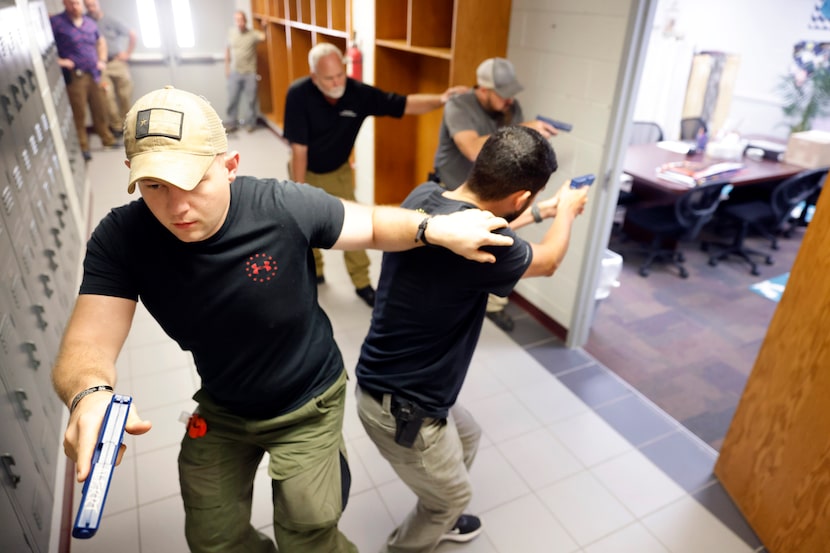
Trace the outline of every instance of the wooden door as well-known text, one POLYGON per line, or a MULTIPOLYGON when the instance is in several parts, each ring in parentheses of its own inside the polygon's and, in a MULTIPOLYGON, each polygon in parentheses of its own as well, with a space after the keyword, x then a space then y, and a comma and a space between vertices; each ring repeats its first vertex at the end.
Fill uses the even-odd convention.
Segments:
POLYGON ((770 553, 800 553, 826 551, 830 542, 830 385, 830 232, 830 193, 821 194, 813 219, 806 232, 779 305, 775 313, 720 453, 714 471, 770 553))

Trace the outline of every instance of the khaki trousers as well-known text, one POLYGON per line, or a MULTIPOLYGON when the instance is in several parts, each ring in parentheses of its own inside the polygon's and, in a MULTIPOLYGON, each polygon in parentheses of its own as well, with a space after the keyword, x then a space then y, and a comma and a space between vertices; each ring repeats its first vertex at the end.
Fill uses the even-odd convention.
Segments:
POLYGON ((356 393, 359 417, 368 435, 402 480, 419 497, 416 505, 403 522, 389 537, 383 553, 430 553, 435 549, 444 533, 450 531, 471 500, 472 490, 468 472, 476 455, 481 434, 481 429, 467 410, 457 404, 451 408, 448 419, 426 419, 412 448, 406 448, 394 442, 395 420, 390 411, 391 396, 387 393, 380 402, 357 386, 356 393))
POLYGON ((337 525, 348 498, 350 479, 342 430, 347 379, 345 371, 329 389, 292 412, 271 419, 255 420, 239 417, 218 406, 201 390, 193 396, 199 404, 198 412, 206 421, 207 433, 198 438, 183 437, 179 459, 179 475, 185 511, 185 533, 190 551, 197 553, 276 553, 274 543, 251 526, 250 521, 255 473, 264 453, 269 453, 268 472, 272 480, 273 527, 280 553, 357 553, 357 549, 338 529, 337 525))
MULTIPOLYGON (((340 167, 334 171, 322 174, 307 171, 306 179, 307 183, 320 188, 331 194, 344 200, 355 201, 354 190, 354 174, 348 161, 340 167)), ((344 259, 348 273, 356 289, 363 288, 370 285, 369 271, 370 261, 364 249, 363 250, 344 251, 344 259)), ((317 249, 313 249, 317 276, 323 276, 323 254, 317 249)))
POLYGON ((114 59, 108 62, 105 70, 102 75, 101 83, 106 95, 108 120, 109 128, 113 131, 122 132, 126 115, 132 105, 133 84, 128 63, 118 59, 114 59))
POLYGON ((91 74, 84 72, 79 72, 72 70, 71 79, 66 88, 73 115, 73 120, 76 130, 81 150, 85 152, 89 151, 89 140, 86 128, 86 105, 90 107, 93 126, 105 147, 115 144, 115 139, 109 129, 107 122, 105 95, 99 84, 95 82, 91 74))

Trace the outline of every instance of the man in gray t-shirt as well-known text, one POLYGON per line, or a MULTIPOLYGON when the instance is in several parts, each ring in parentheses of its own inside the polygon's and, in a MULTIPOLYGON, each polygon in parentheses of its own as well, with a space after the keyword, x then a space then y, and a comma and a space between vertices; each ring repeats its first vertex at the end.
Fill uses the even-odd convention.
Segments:
MULTIPOLYGON (((550 124, 535 119, 525 122, 522 110, 514 96, 524 89, 518 81, 512 63, 505 58, 489 58, 479 65, 476 72, 477 86, 469 92, 452 97, 445 105, 434 164, 437 177, 442 186, 450 190, 456 189, 465 181, 476 157, 489 136, 499 128, 507 125, 518 124, 535 129, 547 139, 558 133, 550 124)), ((487 316, 504 331, 511 331, 514 325, 512 318, 504 311, 507 299, 490 294, 488 299, 487 316)))
POLYGON ((98 0, 83 0, 89 16, 96 20, 101 35, 105 39, 107 46, 107 63, 101 77, 101 86, 106 94, 108 123, 111 131, 115 136, 121 136, 126 115, 132 104, 133 82, 129 66, 129 61, 137 43, 137 36, 134 30, 109 15, 104 13, 100 7, 98 0))

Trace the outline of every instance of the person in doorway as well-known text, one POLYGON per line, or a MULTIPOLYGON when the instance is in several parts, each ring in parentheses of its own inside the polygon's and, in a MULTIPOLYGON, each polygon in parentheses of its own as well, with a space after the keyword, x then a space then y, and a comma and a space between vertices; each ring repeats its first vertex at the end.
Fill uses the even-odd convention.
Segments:
POLYGON ((227 125, 229 132, 235 132, 240 124, 244 124, 249 132, 253 132, 256 128, 258 113, 258 104, 257 45, 265 39, 265 34, 260 30, 247 28, 247 15, 242 10, 234 12, 235 26, 229 30, 225 56, 225 71, 228 87, 227 125), (242 117, 240 121, 240 112, 242 117))
POLYGON ((467 542, 481 533, 481 521, 473 514, 463 514, 473 493, 468 473, 477 451, 481 431, 469 412, 456 402, 482 328, 488 293, 505 294, 521 278, 552 275, 563 260, 568 247, 572 224, 586 204, 586 189, 571 189, 568 182, 548 201, 532 204, 558 166, 554 151, 543 135, 528 127, 508 126, 493 132, 481 149, 467 180, 454 190, 447 190, 432 181, 421 185, 408 196, 401 206, 431 214, 449 214, 477 207, 505 217, 514 229, 539 219, 556 217, 540 243, 528 243, 509 230, 501 231, 515 240, 511 248, 493 248, 497 262, 486 266, 465 261, 438 247, 384 254, 378 288, 377 304, 356 366, 358 417, 381 453, 418 498, 416 506, 390 536, 383 553, 430 553, 441 541, 467 542))
POLYGON ((50 17, 50 21, 55 40, 58 56, 58 64, 62 70, 73 115, 74 124, 84 160, 89 162, 92 158, 86 124, 86 108, 89 104, 94 128, 105 148, 120 147, 110 130, 107 122, 105 94, 100 86, 101 72, 105 69, 107 60, 107 45, 94 20, 83 14, 83 5, 81 0, 62 0, 65 10, 50 17))
MULTIPOLYGON (((293 82, 287 93, 284 120, 284 136, 290 143, 292 155, 288 175, 296 182, 306 182, 345 200, 354 200, 354 175, 349 158, 359 130, 366 117, 373 116, 401 117, 406 114, 417 115, 441 108, 452 95, 466 91, 468 87, 453 87, 440 94, 410 94, 405 96, 381 90, 346 76, 343 54, 335 45, 320 42, 310 50, 308 56, 310 75, 293 82)), ((370 307, 374 305, 375 293, 369 278, 369 258, 363 250, 345 252, 344 256, 347 269, 358 296, 370 307)), ((318 284, 325 283, 322 254, 314 250, 318 284)))
MULTIPOLYGON (((287 181, 238 176, 240 153, 230 151, 220 117, 203 97, 167 86, 139 98, 128 114, 125 127, 125 147, 129 169, 128 192, 140 190, 140 199, 111 211, 95 228, 87 246, 81 287, 52 372, 55 391, 71 410, 63 443, 66 454, 75 462, 79 482, 88 476, 99 429, 116 382, 116 360, 127 337, 139 298, 164 331, 183 349, 192 353, 202 386, 193 397, 199 407, 180 446, 179 471, 188 546, 192 552, 276 552, 275 544, 250 525, 253 480, 262 456, 268 452, 277 546, 282 553, 355 552, 355 548, 336 526, 348 499, 350 479, 342 431, 347 377, 329 320, 318 304, 311 248, 378 248, 398 251, 434 242, 476 261, 493 262, 496 256, 482 247, 511 245, 511 237, 491 232, 507 224, 505 220, 483 211, 429 217, 403 208, 363 206, 336 198, 316 188, 287 181)), ((125 429, 137 436, 150 430, 151 422, 140 419, 134 400, 125 429)))
MULTIPOLYGON (((525 121, 519 101, 514 97, 524 89, 517 79, 514 67, 509 60, 499 57, 486 59, 478 65, 476 73, 477 86, 467 93, 458 95, 451 99, 445 107, 439 134, 439 142, 434 161, 435 177, 447 190, 453 190, 465 181, 485 141, 496 130, 504 125, 519 124, 538 130, 546 139, 557 134, 557 130, 548 123, 537 120, 525 121)), ((489 297, 486 316, 506 332, 514 329, 514 321, 505 310, 508 299, 494 294, 489 297)))
POLYGON ((132 104, 133 82, 128 63, 136 46, 137 38, 135 31, 131 29, 116 19, 104 13, 100 7, 98 0, 83 0, 88 14, 96 21, 100 33, 105 39, 107 46, 107 62, 101 77, 101 85, 104 90, 107 101, 107 111, 109 128, 113 135, 118 137, 122 136, 125 117, 132 104))

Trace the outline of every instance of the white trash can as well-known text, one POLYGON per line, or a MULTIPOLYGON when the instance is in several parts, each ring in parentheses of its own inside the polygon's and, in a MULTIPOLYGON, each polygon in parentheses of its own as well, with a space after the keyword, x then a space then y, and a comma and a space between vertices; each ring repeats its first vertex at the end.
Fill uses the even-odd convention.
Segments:
POLYGON ((594 316, 601 301, 609 296, 611 289, 620 286, 619 277, 621 273, 623 260, 621 255, 606 248, 602 260, 601 272, 595 294, 595 299, 594 316))

